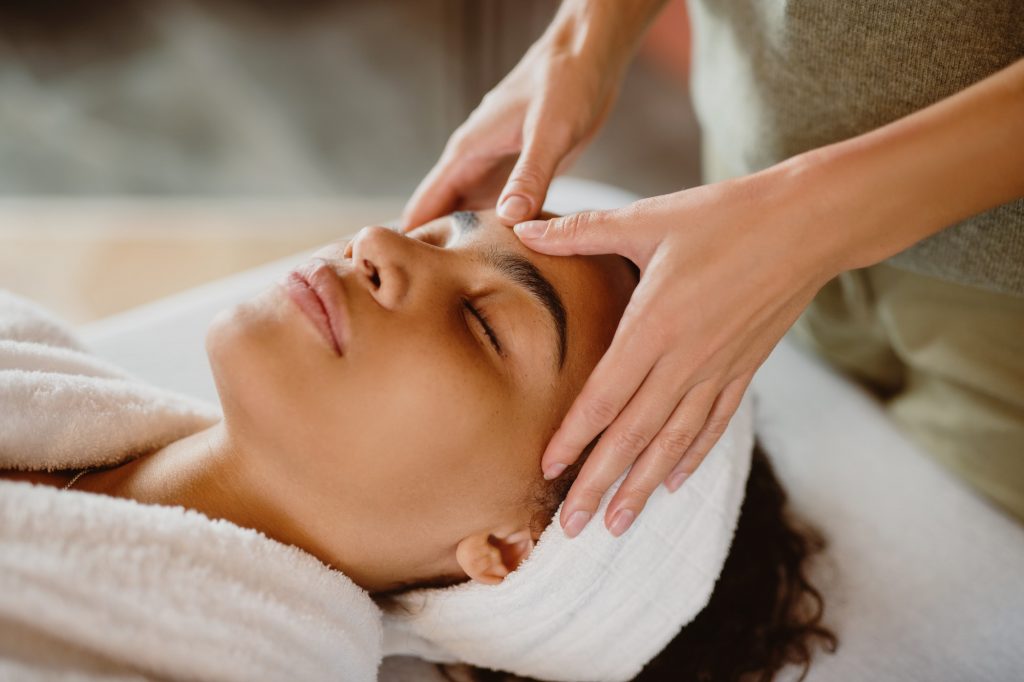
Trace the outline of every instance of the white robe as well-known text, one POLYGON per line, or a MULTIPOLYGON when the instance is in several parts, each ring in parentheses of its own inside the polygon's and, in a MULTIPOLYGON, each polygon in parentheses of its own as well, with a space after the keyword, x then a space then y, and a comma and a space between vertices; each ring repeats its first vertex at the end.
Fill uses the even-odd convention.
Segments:
MULTIPOLYGON (((278 543, 258 533, 184 509, 149 505, 88 493, 0 480, 0 679, 135 679, 144 678, 246 681, 261 679, 375 681, 381 658, 381 612, 362 588, 301 550, 278 543)), ((117 463, 211 425, 220 415, 212 406, 147 385, 86 353, 66 327, 25 301, 0 290, 0 469, 51 470, 117 463)))

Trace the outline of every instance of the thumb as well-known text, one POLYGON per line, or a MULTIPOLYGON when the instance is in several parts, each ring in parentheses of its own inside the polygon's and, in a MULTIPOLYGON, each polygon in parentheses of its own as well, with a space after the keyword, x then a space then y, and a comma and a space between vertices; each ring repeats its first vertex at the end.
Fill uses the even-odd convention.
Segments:
POLYGON ((621 255, 628 256, 627 232, 622 224, 617 211, 586 211, 547 220, 537 220, 520 223, 514 226, 514 232, 527 247, 539 252, 555 256, 575 255, 591 255, 615 253, 621 255))
POLYGON ((548 189, 558 166, 569 150, 568 137, 556 134, 551 128, 539 127, 526 138, 520 155, 499 198, 496 215, 505 223, 509 225, 532 218, 540 212, 545 200, 548 189))

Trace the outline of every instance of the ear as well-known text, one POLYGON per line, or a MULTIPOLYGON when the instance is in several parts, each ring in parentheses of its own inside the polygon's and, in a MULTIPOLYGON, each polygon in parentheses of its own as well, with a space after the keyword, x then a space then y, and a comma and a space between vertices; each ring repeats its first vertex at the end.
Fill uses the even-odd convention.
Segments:
POLYGON ((536 539, 528 528, 510 526, 468 536, 459 541, 456 551, 456 559, 463 571, 473 580, 486 584, 498 584, 511 572, 517 568, 533 549, 536 539))

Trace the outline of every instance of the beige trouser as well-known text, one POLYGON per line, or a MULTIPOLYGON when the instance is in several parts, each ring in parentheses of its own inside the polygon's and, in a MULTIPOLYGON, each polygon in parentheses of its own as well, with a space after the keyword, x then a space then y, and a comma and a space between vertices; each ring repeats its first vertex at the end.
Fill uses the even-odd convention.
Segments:
POLYGON ((997 294, 912 273, 882 264, 844 274, 827 284, 795 326, 792 334, 884 399, 890 416, 916 441, 941 462, 1009 512, 1024 522, 1024 297, 997 294))

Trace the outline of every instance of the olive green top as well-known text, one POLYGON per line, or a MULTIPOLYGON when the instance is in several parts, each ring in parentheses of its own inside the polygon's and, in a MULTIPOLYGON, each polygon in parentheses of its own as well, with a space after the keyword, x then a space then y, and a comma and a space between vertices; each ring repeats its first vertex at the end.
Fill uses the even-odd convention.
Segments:
MULTIPOLYGON (((1017 0, 689 0, 694 39, 693 98, 704 135, 706 171, 710 179, 750 174, 799 153, 864 133, 927 106, 970 85, 1024 57, 1024 2, 1017 0)), ((958 223, 892 257, 888 262, 899 268, 989 290, 1024 296, 1024 202, 1022 198, 958 223)))

